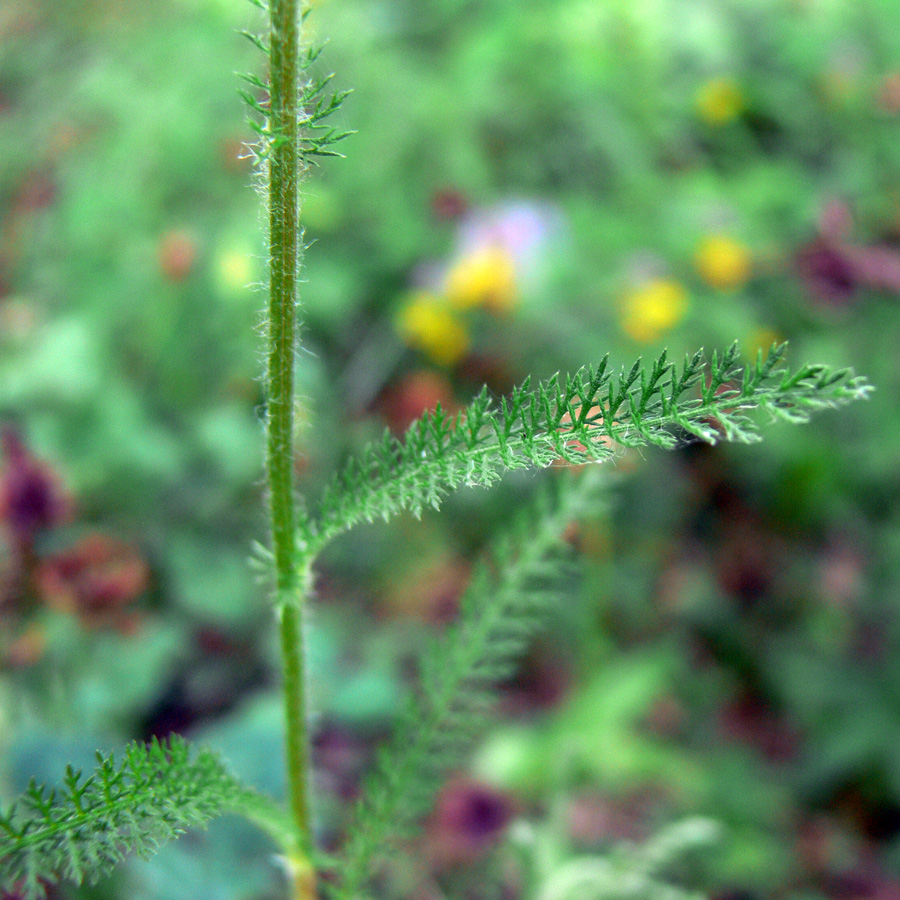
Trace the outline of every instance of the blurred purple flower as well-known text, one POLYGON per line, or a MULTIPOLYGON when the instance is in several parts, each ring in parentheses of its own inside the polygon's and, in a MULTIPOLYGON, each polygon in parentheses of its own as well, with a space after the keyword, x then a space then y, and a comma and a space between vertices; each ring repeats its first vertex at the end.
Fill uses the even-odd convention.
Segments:
POLYGON ((873 861, 866 861, 857 869, 848 873, 831 876, 830 881, 833 892, 832 896, 841 900, 900 900, 900 882, 889 876, 873 861))
POLYGON ((428 836, 434 862, 440 869, 474 862, 495 846, 513 816, 513 805, 509 797, 488 786, 460 776, 447 783, 439 796, 429 824, 428 836))
POLYGON ((0 518, 4 521, 16 548, 20 550, 31 547, 39 532, 62 523, 69 516, 71 504, 56 475, 49 466, 39 461, 30 453, 15 430, 6 426, 0 434, 0 445, 5 463, 0 473, 0 518))
POLYGON ((859 285, 857 274, 851 260, 841 247, 831 247, 826 241, 818 239, 799 250, 795 262, 797 272, 808 292, 816 299, 840 306, 850 301, 856 293, 859 285))
POLYGON ((812 297, 833 305, 844 305, 850 302, 861 287, 900 295, 900 250, 892 246, 883 244, 871 246, 860 245, 852 242, 851 236, 853 221, 849 208, 843 203, 832 201, 822 211, 819 222, 819 236, 797 252, 794 264, 796 272, 812 297))
POLYGON ((347 801, 354 799, 358 792, 360 775, 365 765, 365 753, 363 744, 358 737, 336 725, 329 725, 320 730, 314 739, 313 754, 317 780, 325 790, 347 801))

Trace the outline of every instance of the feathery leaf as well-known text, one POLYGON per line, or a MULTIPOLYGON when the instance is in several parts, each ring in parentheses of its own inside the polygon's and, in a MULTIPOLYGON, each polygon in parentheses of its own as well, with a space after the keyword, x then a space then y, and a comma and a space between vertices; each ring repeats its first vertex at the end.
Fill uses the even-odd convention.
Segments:
POLYGON ((335 895, 342 900, 356 900, 380 858, 426 808, 448 769, 455 766, 489 716, 497 683, 513 674, 518 660, 559 591, 560 577, 567 568, 559 555, 565 544, 562 536, 568 525, 587 509, 596 510, 607 481, 605 473, 596 470, 554 481, 550 488, 539 493, 533 505, 496 544, 490 556, 477 567, 462 601, 458 620, 423 652, 419 693, 411 699, 389 745, 382 752, 367 782, 351 825, 339 868, 342 878, 335 895))
POLYGON ((556 375, 532 388, 528 380, 498 403, 485 390, 461 413, 451 417, 440 408, 414 422, 401 440, 389 435, 366 448, 360 457, 351 459, 327 488, 320 503, 318 518, 307 522, 300 540, 305 552, 314 553, 331 539, 359 522, 387 519, 405 509, 418 515, 428 506, 437 508, 448 493, 462 484, 488 486, 510 469, 547 467, 558 459, 575 464, 612 458, 621 448, 654 444, 668 449, 694 437, 712 444, 722 439, 749 443, 760 439, 758 423, 747 414, 760 409, 774 419, 805 423, 814 412, 865 397, 872 388, 849 370, 834 371, 823 366, 804 366, 793 374, 780 365, 787 345, 773 346, 766 358, 744 367, 736 344, 720 356, 714 352, 708 364, 699 352, 680 367, 668 362, 665 351, 648 369, 639 360, 627 371, 611 372, 607 358, 566 378, 556 375))
POLYGON ((292 831, 285 814, 275 803, 238 783, 210 750, 193 751, 185 740, 175 737, 166 742, 132 743, 125 748, 121 762, 98 753, 98 769, 86 778, 68 766, 60 789, 49 790, 32 782, 24 794, 8 809, 0 812, 0 890, 16 891, 27 900, 44 897, 44 880, 96 881, 129 853, 150 856, 165 842, 192 827, 201 827, 214 817, 229 811, 239 813, 262 825, 283 847, 293 844, 292 831))

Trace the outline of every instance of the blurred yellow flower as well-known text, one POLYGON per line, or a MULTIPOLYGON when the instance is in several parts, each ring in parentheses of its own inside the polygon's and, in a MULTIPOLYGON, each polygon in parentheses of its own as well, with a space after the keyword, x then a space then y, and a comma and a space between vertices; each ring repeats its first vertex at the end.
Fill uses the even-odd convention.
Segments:
POLYGON ((504 248, 497 246, 487 246, 461 258, 448 272, 445 285, 447 298, 454 307, 462 310, 484 305, 496 312, 506 312, 514 305, 517 298, 516 278, 514 260, 504 248))
POLYGON ((709 235, 700 242, 694 257, 695 266, 703 280, 712 287, 721 290, 728 290, 741 287, 750 276, 750 257, 746 247, 726 235, 709 235))
POLYGON ((431 293, 422 291, 411 295, 400 311, 397 320, 397 329, 406 343, 422 352, 440 365, 449 366, 458 361, 469 348, 469 337, 465 326, 456 318, 443 299, 431 293))
POLYGON ((254 260, 252 255, 248 250, 233 248, 220 252, 215 261, 215 277, 218 287, 225 293, 235 293, 244 291, 254 279, 255 273, 254 260))
POLYGON ((682 284, 670 279, 654 279, 627 293, 623 302, 622 327, 625 332, 636 341, 643 343, 652 343, 680 322, 687 310, 688 304, 687 294, 682 284))
POLYGON ((701 118, 710 125, 723 125, 736 119, 743 110, 745 105, 743 92, 735 80, 729 77, 713 78, 703 84, 698 91, 696 98, 697 111, 701 118))

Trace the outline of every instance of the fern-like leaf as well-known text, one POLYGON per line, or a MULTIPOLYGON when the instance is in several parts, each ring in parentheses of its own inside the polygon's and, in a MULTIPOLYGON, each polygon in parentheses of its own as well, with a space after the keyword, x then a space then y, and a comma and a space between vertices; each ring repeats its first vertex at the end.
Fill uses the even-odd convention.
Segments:
POLYGON ((290 846, 292 832, 285 815, 275 803, 238 783, 210 750, 193 751, 185 741, 175 736, 167 742, 133 743, 126 747, 121 762, 98 753, 98 768, 88 778, 68 766, 61 789, 49 790, 33 783, 10 808, 0 813, 0 887, 30 900, 44 896, 43 882, 61 880, 92 882, 110 871, 129 852, 149 857, 165 842, 190 828, 204 826, 210 819, 226 812, 238 812, 264 826, 283 846, 290 846))
POLYGON ((819 365, 806 365, 793 374, 781 365, 787 345, 773 346, 765 360, 760 353, 754 365, 743 366, 737 344, 720 356, 714 353, 708 363, 699 352, 680 367, 668 362, 665 352, 649 368, 638 362, 614 375, 607 360, 565 378, 558 375, 533 387, 527 381, 498 403, 485 390, 463 411, 452 417, 439 408, 417 420, 400 440, 386 433, 382 441, 367 447, 360 458, 351 459, 324 492, 318 518, 306 522, 300 540, 305 552, 314 553, 332 538, 360 522, 387 519, 405 509, 418 515, 425 507, 437 507, 446 495, 460 485, 489 485, 510 469, 545 467, 559 459, 576 464, 609 458, 618 448, 652 444, 671 449, 687 436, 714 443, 721 439, 744 442, 759 441, 758 424, 747 415, 754 410, 766 411, 773 418, 803 423, 817 410, 839 406, 866 396, 871 386, 848 370, 834 371, 819 365))
POLYGON ((342 878, 334 896, 342 900, 357 900, 377 861, 426 808, 446 772, 457 763, 487 719, 494 700, 496 684, 514 673, 517 661, 540 624, 547 608, 559 595, 560 580, 567 567, 560 556, 565 528, 586 509, 596 510, 606 480, 603 473, 593 470, 555 482, 551 489, 539 493, 534 505, 499 542, 489 557, 474 572, 472 581, 463 598, 458 621, 422 654, 421 689, 409 703, 391 742, 380 754, 348 831, 349 838, 338 867, 342 878))

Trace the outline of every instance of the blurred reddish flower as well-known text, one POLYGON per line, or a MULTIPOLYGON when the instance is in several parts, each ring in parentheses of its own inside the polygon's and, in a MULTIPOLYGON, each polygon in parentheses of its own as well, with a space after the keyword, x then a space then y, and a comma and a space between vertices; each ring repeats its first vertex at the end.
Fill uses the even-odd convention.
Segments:
POLYGON ((193 270, 197 257, 198 249, 195 239, 185 231, 173 230, 164 234, 160 240, 158 251, 158 257, 160 268, 164 276, 170 281, 178 283, 186 280, 193 270))
POLYGON ((853 259, 860 279, 867 287, 891 293, 900 293, 900 250, 892 246, 882 245, 878 246, 854 248, 853 259))
POLYGON ((450 553, 442 553, 432 557, 418 557, 403 578, 395 580, 385 592, 382 608, 390 615, 419 620, 439 625, 447 624, 455 619, 459 608, 459 601, 470 579, 470 566, 463 560, 450 553))
POLYGON ((498 354, 476 353, 469 353, 455 373, 459 379, 479 389, 485 384, 493 394, 503 395, 510 392, 525 377, 513 371, 510 362, 498 354))
POLYGON ((464 215, 468 208, 468 202, 464 194, 457 190, 450 188, 437 189, 432 195, 430 203, 432 213, 438 220, 450 220, 457 219, 464 215))
POLYGON ((13 206, 16 212, 23 213, 35 211, 45 208, 52 204, 56 197, 57 191, 54 180, 48 172, 35 171, 22 184, 16 196, 13 206))
POLYGON ((453 412, 457 406, 454 400, 453 389, 447 378, 440 374, 426 369, 419 369, 407 374, 385 390, 377 402, 378 409, 386 420, 392 432, 399 434, 404 433, 411 423, 428 411, 433 411, 439 403, 444 411, 453 412))
POLYGON ((24 632, 16 636, 6 648, 3 657, 3 663, 6 667, 14 669, 19 668, 26 668, 38 662, 43 655, 46 648, 47 640, 46 633, 43 627, 37 624, 32 624, 26 628, 24 632))
POLYGON ((825 877, 837 868, 845 868, 856 854, 854 838, 838 820, 821 815, 814 818, 801 820, 795 827, 797 853, 803 868, 816 878, 825 877))
POLYGON ((51 557, 40 564, 37 574, 38 589, 48 605, 78 615, 89 627, 109 626, 128 631, 134 626, 134 618, 123 611, 148 587, 149 575, 146 563, 133 548, 125 543, 101 534, 93 534, 83 539, 72 548, 51 557))

